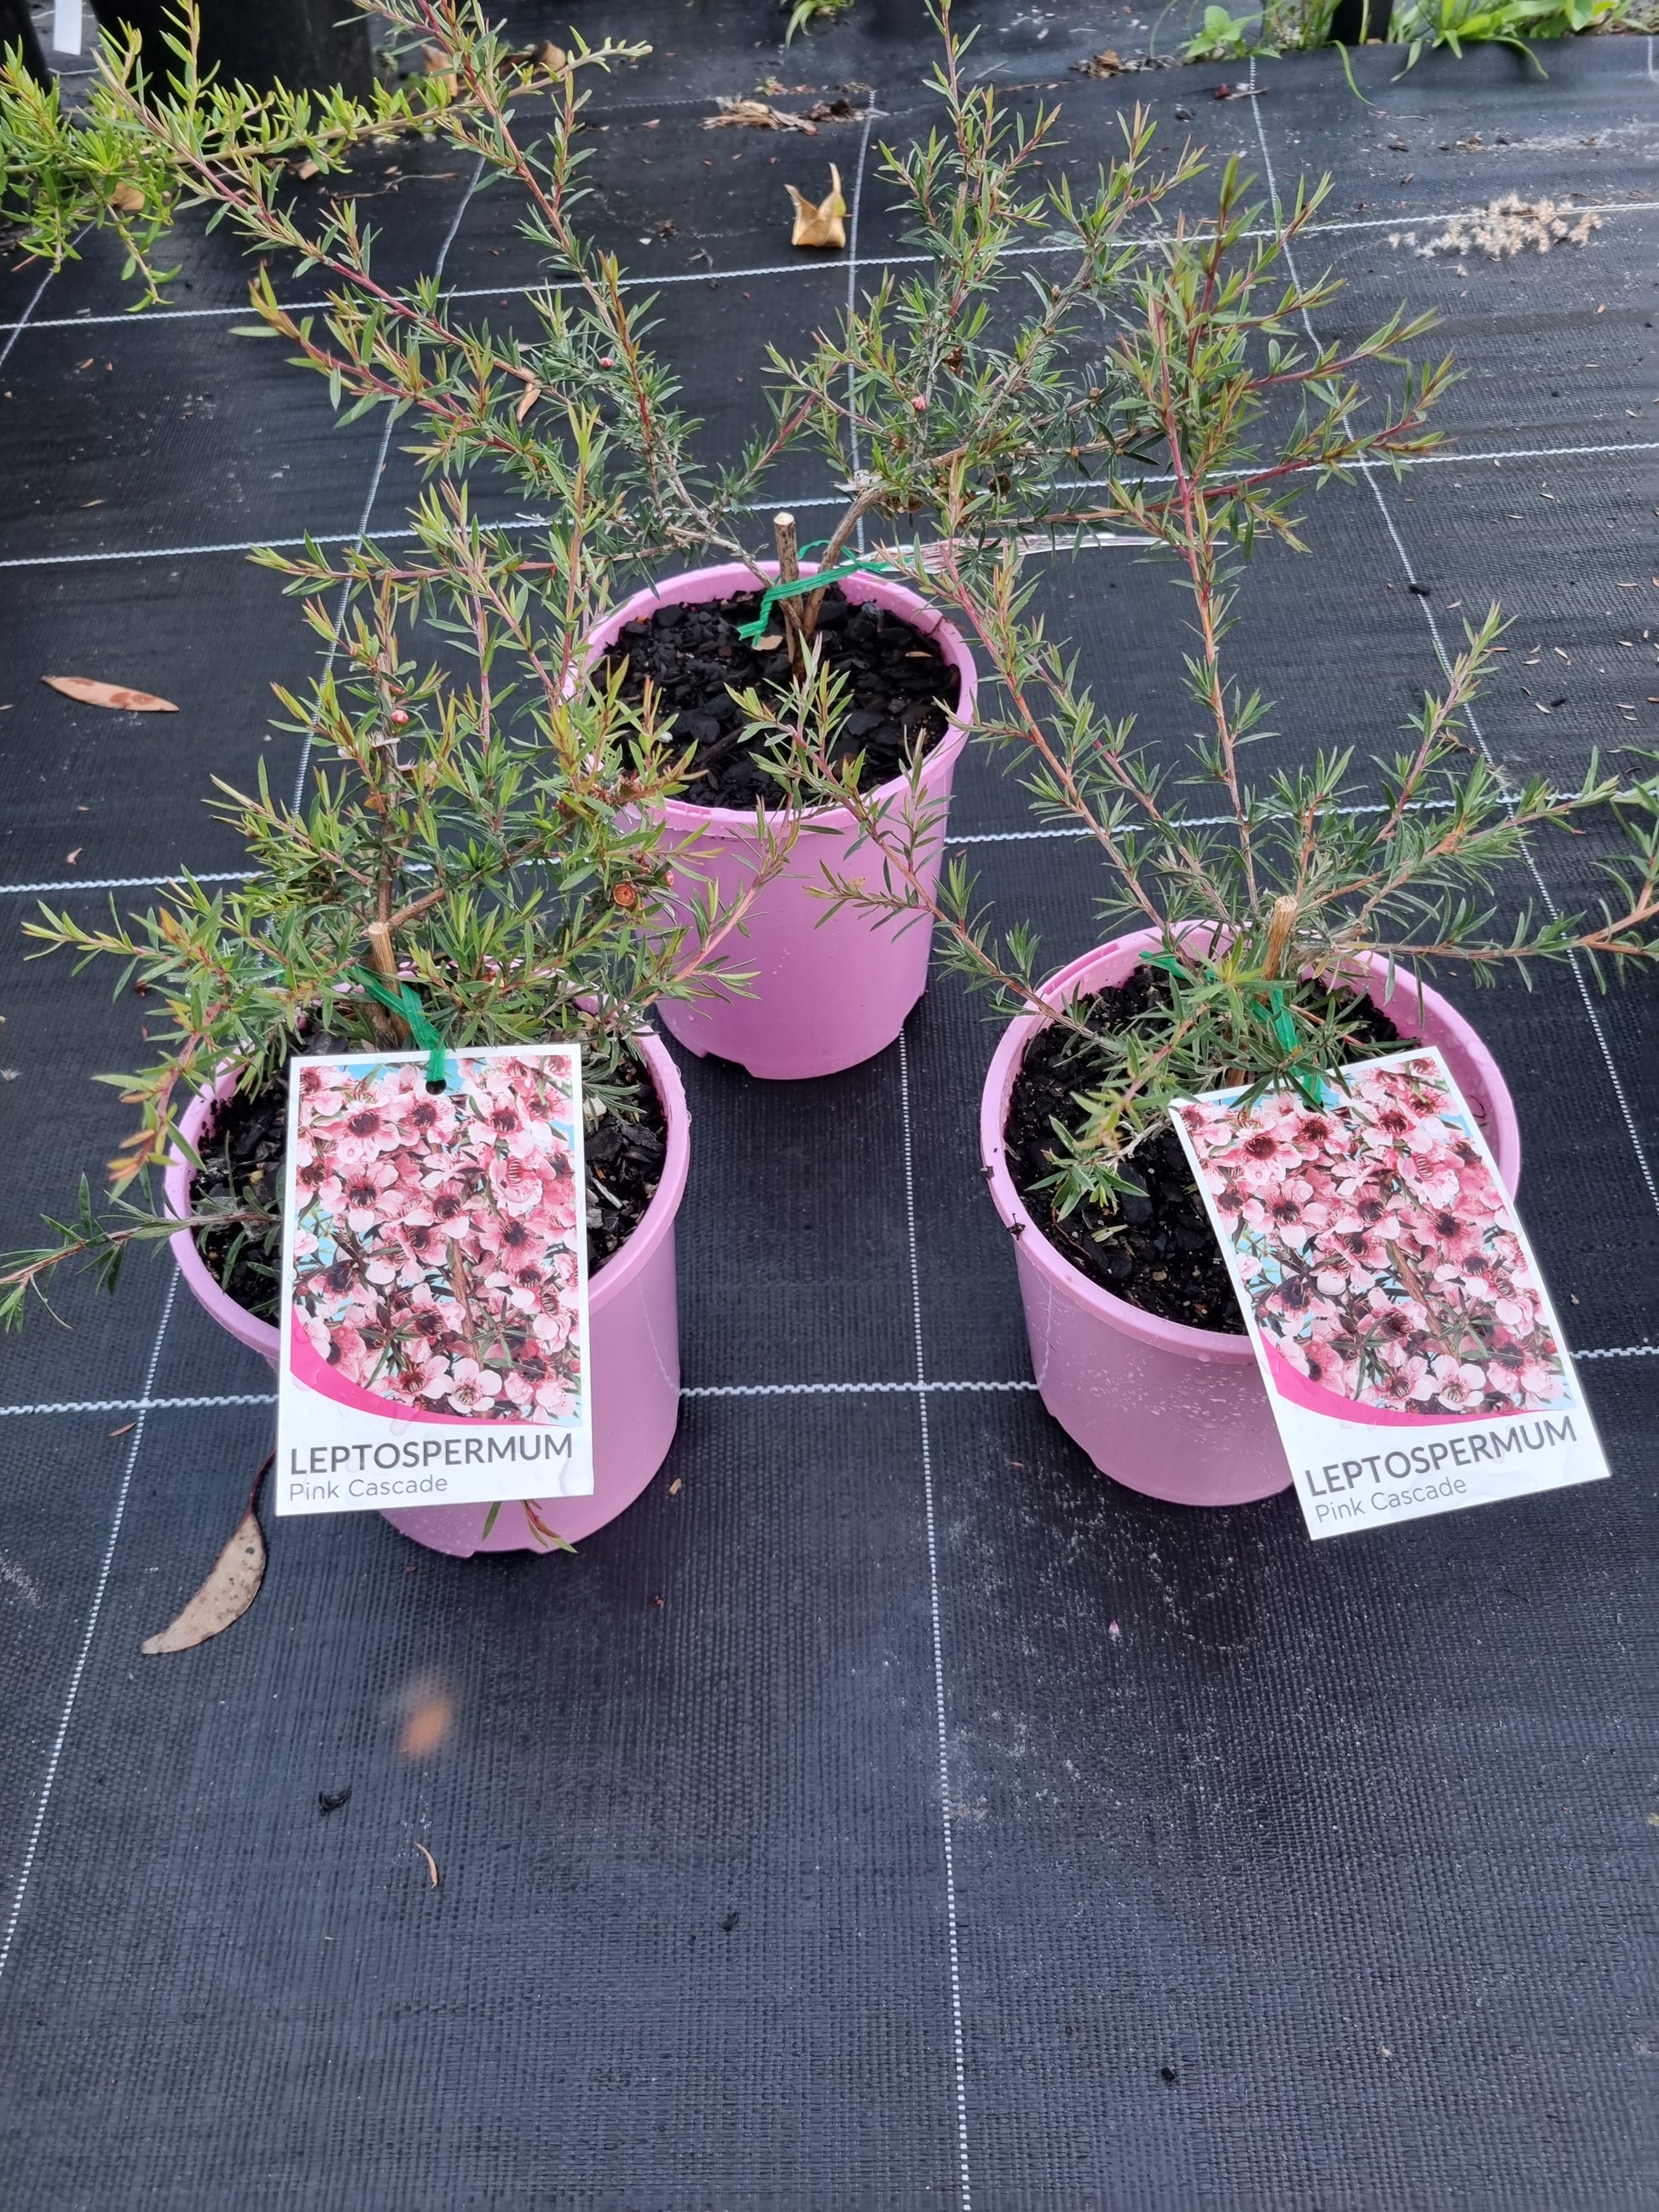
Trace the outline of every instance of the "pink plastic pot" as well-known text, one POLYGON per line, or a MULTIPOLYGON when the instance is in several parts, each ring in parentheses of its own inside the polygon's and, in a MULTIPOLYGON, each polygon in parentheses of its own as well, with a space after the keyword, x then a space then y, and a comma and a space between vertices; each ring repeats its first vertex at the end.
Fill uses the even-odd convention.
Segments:
MULTIPOLYGON (((1249 1340, 1157 1318, 1089 1281, 1045 1238, 1028 1212, 1009 1174, 1003 1138, 1009 1103, 1026 1045, 1044 1018, 1029 1015, 1012 1023, 990 1065, 981 1100, 981 1146, 991 1194, 1000 1218, 1015 1235, 1016 1261, 1035 1373, 1044 1405, 1101 1471, 1131 1488, 1173 1503, 1211 1506, 1240 1504, 1287 1488, 1291 1475, 1249 1340)), ((1473 1028, 1438 994, 1396 973, 1393 995, 1385 997, 1386 965, 1377 959, 1370 995, 1405 1035, 1438 1046, 1484 1132, 1506 1188, 1513 1194, 1519 1180, 1522 1146, 1512 1102, 1497 1065, 1473 1028)), ((1079 958, 1049 981, 1045 994, 1063 999, 1121 981, 1160 939, 1151 930, 1122 937, 1079 958)))
MULTIPOLYGON (((790 853, 786 870, 763 889, 746 920, 746 933, 726 940, 731 964, 753 974, 744 990, 657 1006, 662 1024, 693 1053, 736 1060, 758 1078, 787 1079, 821 1076, 863 1062, 893 1042, 926 987, 932 928, 917 922, 902 930, 848 908, 834 913, 808 887, 823 882, 822 867, 872 866, 869 847, 854 857, 854 827, 845 809, 815 812, 790 853)), ((930 809, 939 809, 940 833, 955 769, 973 724, 977 683, 972 658, 959 633, 914 592, 885 579, 859 574, 841 586, 848 600, 875 602, 933 638, 961 678, 958 702, 945 738, 925 757, 921 781, 930 809)), ((714 886, 723 904, 743 894, 757 869, 753 814, 669 801, 664 811, 676 840, 696 836, 696 872, 714 886)), ((595 654, 614 643, 624 624, 648 616, 663 602, 695 604, 754 591, 756 570, 732 563, 660 580, 628 600, 592 633, 595 654)), ((907 782, 898 778, 870 796, 898 810, 906 803, 907 782)), ((930 889, 937 883, 943 835, 929 841, 924 872, 930 889)), ((760 564, 759 574, 775 576, 775 564, 760 564)))
MULTIPOLYGON (((642 1219, 623 1248, 592 1277, 589 1304, 596 1486, 591 1495, 537 1502, 542 1519, 572 1542, 589 1535, 631 1505, 663 1463, 677 1428, 680 1392, 674 1226, 688 1174, 690 1118, 678 1072, 660 1042, 647 1034, 639 1042, 667 1119, 667 1149, 661 1182, 642 1219)), ((479 1551, 539 1550, 522 1510, 504 1503, 488 1539, 481 1534, 489 1506, 471 1504, 387 1511, 382 1517, 425 1547, 461 1558, 479 1551)), ((278 1331, 241 1309, 215 1281, 186 1231, 170 1240, 186 1285, 211 1316, 233 1335, 277 1366, 278 1331)), ((176 1215, 188 1212, 192 1170, 176 1152, 165 1176, 167 1204, 176 1215)), ((229 1076, 193 1101, 179 1125, 185 1141, 195 1143, 213 1103, 232 1086, 229 1076)))

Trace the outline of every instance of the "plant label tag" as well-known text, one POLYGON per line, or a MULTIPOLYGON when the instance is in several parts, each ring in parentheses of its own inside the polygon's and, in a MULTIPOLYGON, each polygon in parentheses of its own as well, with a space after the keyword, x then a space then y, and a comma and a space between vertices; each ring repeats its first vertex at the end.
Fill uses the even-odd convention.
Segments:
POLYGON ((448 1055, 445 1091, 428 1092, 424 1052, 364 1053, 295 1060, 289 1088, 275 1506, 280 1515, 558 1498, 593 1491, 580 1068, 573 1044, 483 1047, 448 1055))
POLYGON ((1310 1534, 1317 1539, 1607 1477, 1608 1470, 1536 1261, 1475 1119, 1437 1048, 1417 1046, 1326 1074, 1316 1109, 1296 1091, 1268 1092, 1247 1106, 1244 1085, 1176 1102, 1171 1115, 1229 1267, 1310 1534))

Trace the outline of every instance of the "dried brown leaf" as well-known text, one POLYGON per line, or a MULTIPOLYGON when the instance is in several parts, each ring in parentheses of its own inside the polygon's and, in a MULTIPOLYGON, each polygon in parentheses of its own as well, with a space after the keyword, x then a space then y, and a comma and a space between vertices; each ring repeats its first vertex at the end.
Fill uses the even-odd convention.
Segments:
POLYGON ((320 164, 313 158, 308 156, 296 166, 295 174, 302 180, 307 180, 319 173, 320 164))
POLYGON ((1106 48, 1082 62, 1073 64, 1074 72, 1092 79, 1109 79, 1119 74, 1127 73, 1127 65, 1123 63, 1115 50, 1106 48))
POLYGON ((514 411, 515 421, 521 425, 532 407, 543 395, 541 386, 532 380, 526 382, 524 392, 514 411))
POLYGON ((817 136, 817 125, 800 115, 775 109, 763 101, 748 98, 722 98, 719 102, 720 112, 702 121, 705 131, 729 126, 799 132, 817 136))
POLYGON ((116 211, 125 214, 137 214, 144 207, 144 196, 141 190, 129 183, 119 183, 111 191, 109 204, 116 211))
POLYGON ((70 676, 46 675, 40 679, 46 686, 82 702, 121 710, 153 713, 178 713, 177 705, 153 694, 96 679, 70 676))
POLYGON ((817 206, 807 201, 793 185, 785 185, 795 210, 791 243, 796 246, 817 249, 844 248, 847 242, 844 219, 847 210, 842 196, 838 168, 830 165, 831 191, 817 206))
POLYGON ((155 1656, 191 1649, 222 1632, 243 1615, 258 1595, 266 1566, 266 1549, 256 1512, 251 1506, 229 1542, 224 1547, 206 1580, 175 1620, 164 1630, 143 1641, 140 1648, 143 1656, 155 1656))
POLYGON ((417 1841, 414 1846, 425 1861, 428 1870, 430 1886, 434 1889, 440 1886, 440 1873, 434 1856, 428 1848, 417 1841))

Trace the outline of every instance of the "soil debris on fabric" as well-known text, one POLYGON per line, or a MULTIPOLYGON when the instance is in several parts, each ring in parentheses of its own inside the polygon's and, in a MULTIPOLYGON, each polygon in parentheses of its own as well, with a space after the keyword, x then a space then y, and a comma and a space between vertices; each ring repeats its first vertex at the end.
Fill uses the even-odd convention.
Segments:
POLYGON ((1451 216, 1439 234, 1421 243, 1415 230, 1395 231, 1388 234, 1390 247, 1408 249, 1421 258, 1477 252, 1493 260, 1516 256, 1529 247, 1543 255, 1559 243, 1583 247, 1592 232, 1602 228, 1601 217, 1593 210, 1578 210, 1547 198, 1528 202, 1513 194, 1492 200, 1485 210, 1451 216))
MULTIPOLYGON (((652 615, 625 625, 606 658, 609 670, 623 670, 622 696, 629 704, 642 705, 647 681, 660 696, 672 743, 693 748, 691 778, 680 797, 692 805, 752 812, 757 801, 775 800, 779 787, 763 763, 763 743, 744 738, 744 716, 731 695, 732 689, 786 697, 790 679, 787 651, 782 645, 764 653, 737 635, 738 627, 757 618, 761 595, 757 592, 700 605, 665 604, 652 615)), ((825 588, 816 630, 827 667, 848 680, 848 708, 832 739, 831 756, 840 763, 863 755, 859 788, 872 790, 903 774, 918 747, 925 756, 945 736, 959 694, 959 678, 933 641, 899 617, 867 603, 852 604, 834 584, 825 588)))
POLYGON ((352 1789, 349 1784, 344 1790, 333 1793, 319 1790, 318 1802, 319 1816, 325 1818, 348 1805, 352 1795, 352 1789))
MULTIPOLYGON (((584 1134, 589 1273, 594 1273, 617 1252, 642 1218, 660 1181, 667 1150, 667 1119, 644 1065, 636 1064, 614 1079, 629 1110, 605 1109, 584 1134)), ((282 1079, 252 1097, 239 1093, 219 1104, 197 1142, 203 1165, 192 1185, 195 1203, 280 1207, 287 1126, 287 1085, 282 1079)), ((269 1242, 230 1225, 196 1230, 195 1242, 206 1266, 231 1297, 256 1318, 274 1322, 280 1293, 280 1260, 274 1232, 269 1242)), ((337 1038, 317 1039, 318 1052, 354 1049, 337 1038)))
POLYGON ((1150 54, 1122 59, 1115 49, 1108 48, 1071 65, 1071 72, 1092 80, 1108 80, 1121 75, 1161 70, 1178 66, 1176 57, 1150 54))
MULTIPOLYGON (((1083 1122, 1077 1096, 1099 1087, 1103 1073, 1075 1033, 1054 1025, 1037 1031, 1027 1046, 1010 1099, 1004 1139, 1010 1175, 1033 1220, 1054 1249, 1091 1282, 1159 1318, 1238 1335, 1246 1329, 1221 1251, 1179 1140, 1167 1126, 1139 1147, 1133 1159, 1145 1191, 1123 1194, 1109 1216, 1085 1200, 1062 1219, 1054 1214, 1053 1190, 1038 1188, 1055 1170, 1054 1123, 1073 1131, 1083 1122)), ((1168 1000, 1168 985, 1156 972, 1139 966, 1122 982, 1073 1002, 1077 1011, 1106 1035, 1161 1013, 1168 1000)), ((1368 1004, 1356 1026, 1369 1042, 1398 1042, 1400 1034, 1387 1016, 1368 1004)))

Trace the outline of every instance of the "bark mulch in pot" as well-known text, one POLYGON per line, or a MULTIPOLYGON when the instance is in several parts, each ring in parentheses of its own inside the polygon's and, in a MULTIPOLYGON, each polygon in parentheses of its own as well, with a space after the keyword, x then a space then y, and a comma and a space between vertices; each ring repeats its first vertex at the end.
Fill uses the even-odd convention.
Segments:
MULTIPOLYGON (((661 1180, 667 1147, 667 1119, 647 1068, 641 1062, 616 1079, 637 1118, 628 1120, 609 1109, 585 1139, 588 1264, 591 1276, 619 1251, 641 1221, 661 1180)), ((253 1096, 237 1094, 217 1106, 197 1144, 204 1164, 193 1184, 194 1201, 279 1206, 287 1129, 287 1086, 285 1076, 253 1096)), ((194 1231, 204 1262, 231 1297, 258 1319, 276 1322, 280 1293, 280 1250, 276 1239, 229 1227, 194 1231)), ((351 1049, 339 1040, 330 1040, 318 1050, 351 1049)))
MULTIPOLYGON (((1109 1217, 1085 1200, 1062 1220, 1054 1214, 1053 1191, 1037 1188, 1054 1171, 1054 1121, 1073 1131, 1085 1120, 1076 1096, 1098 1087, 1102 1077, 1080 1040, 1058 1025, 1037 1031, 1026 1048, 1010 1099, 1004 1138, 1010 1175, 1033 1219, 1058 1252, 1096 1285, 1158 1318, 1241 1335, 1245 1327, 1220 1250, 1178 1139, 1167 1127, 1151 1139, 1133 1156, 1145 1194, 1125 1194, 1109 1217)), ((1108 1034, 1121 1030, 1167 1002, 1167 986, 1156 972, 1139 966, 1120 986, 1106 988, 1072 1002, 1108 1034)), ((1359 1031, 1370 1042, 1403 1042, 1391 1020, 1367 1000, 1360 1000, 1359 1031)))
MULTIPOLYGON (((761 594, 757 592, 698 604, 665 603, 649 616, 626 624, 604 660, 606 672, 625 671, 621 696, 630 705, 642 704, 647 679, 658 691, 669 739, 676 748, 694 748, 693 776, 679 797, 691 805, 751 812, 757 801, 775 802, 779 788, 744 735, 744 716, 729 691, 755 688, 763 698, 787 696, 790 681, 787 652, 781 647, 761 653, 736 633, 758 616, 761 594)), ((848 682, 848 709, 831 742, 836 761, 864 756, 858 788, 872 790, 903 774, 918 750, 925 755, 944 738, 959 694, 960 677, 932 641, 898 616, 868 603, 854 605, 834 585, 826 587, 816 628, 825 665, 848 682)), ((775 606, 767 636, 783 636, 783 614, 775 606)))

